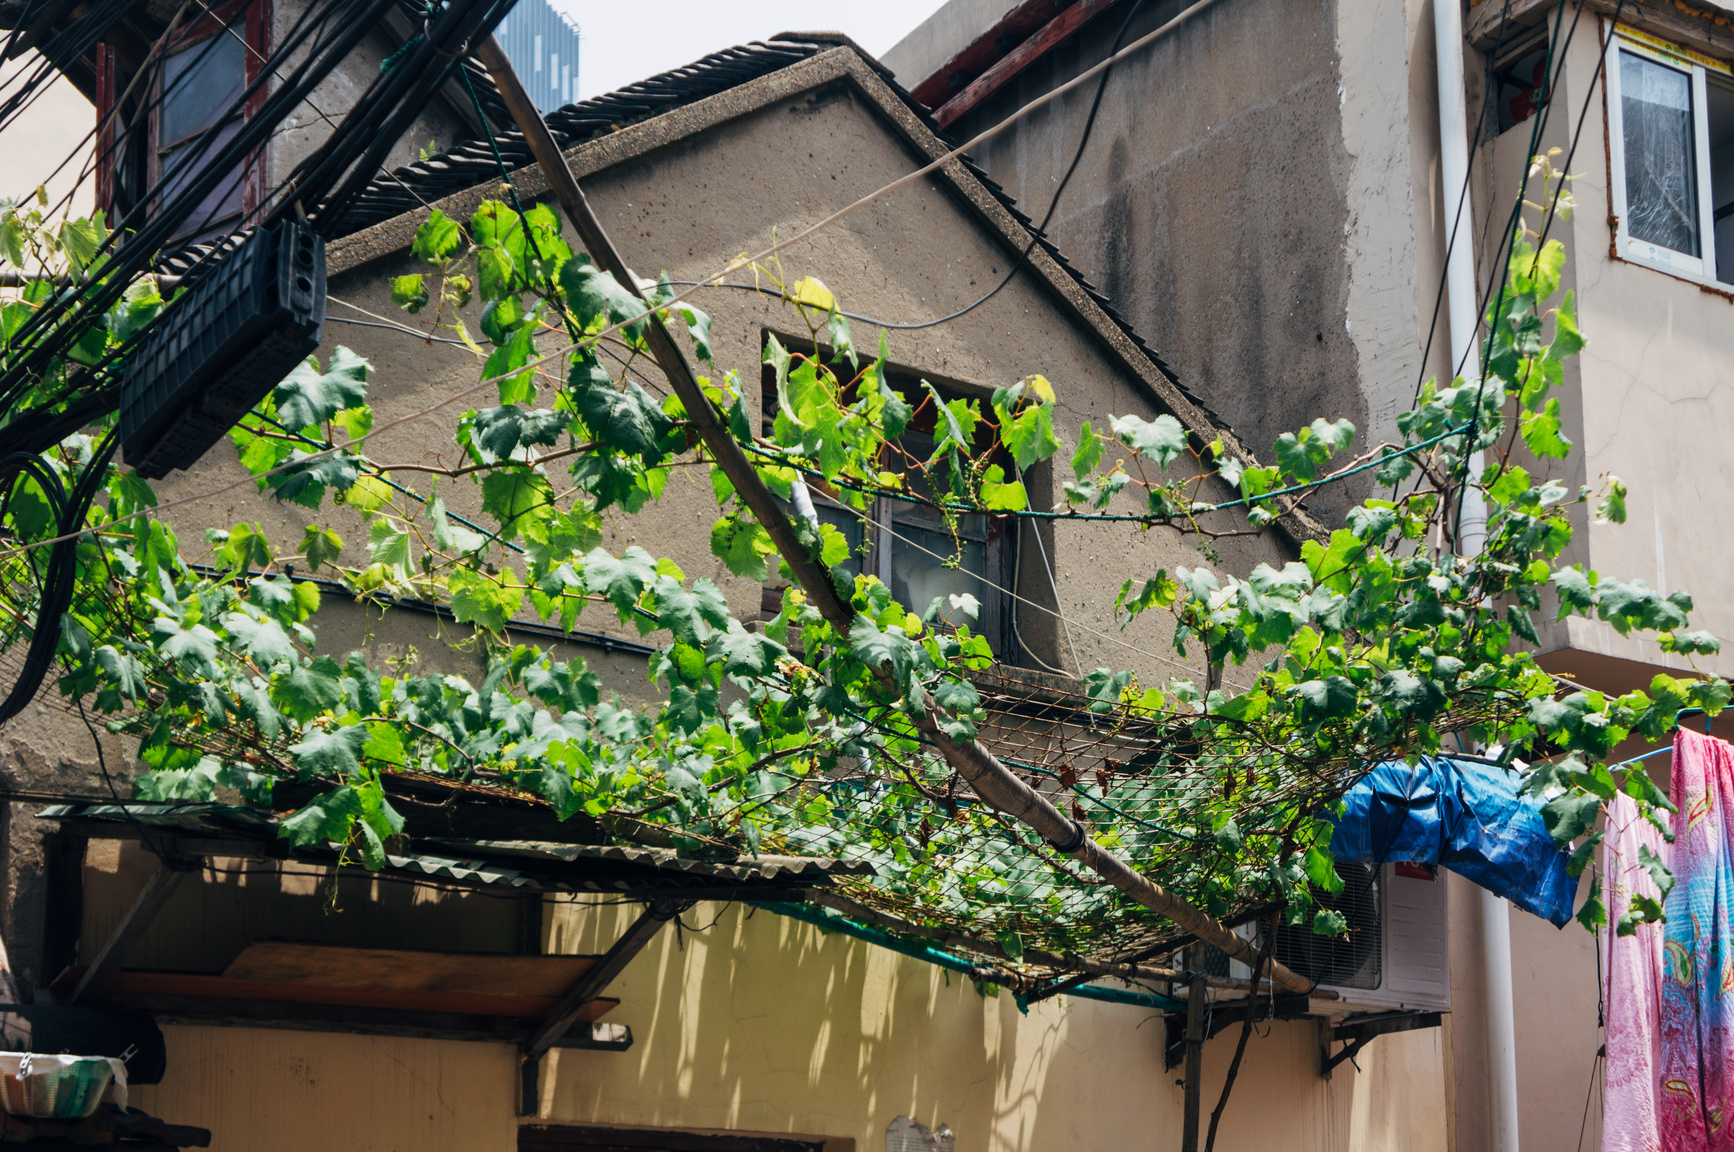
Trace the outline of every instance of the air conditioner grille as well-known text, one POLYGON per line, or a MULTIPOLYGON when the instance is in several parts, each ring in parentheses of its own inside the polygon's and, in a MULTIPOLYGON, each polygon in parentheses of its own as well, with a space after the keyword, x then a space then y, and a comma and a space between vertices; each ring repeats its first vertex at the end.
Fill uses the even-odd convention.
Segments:
POLYGON ((1314 886, 1311 890, 1315 911, 1334 910, 1341 912, 1349 924, 1347 935, 1333 938, 1314 934, 1310 921, 1277 927, 1275 957, 1294 972, 1328 986, 1363 989, 1378 989, 1383 983, 1383 895, 1380 869, 1370 864, 1338 863, 1337 870, 1344 883, 1342 891, 1333 896, 1314 886))

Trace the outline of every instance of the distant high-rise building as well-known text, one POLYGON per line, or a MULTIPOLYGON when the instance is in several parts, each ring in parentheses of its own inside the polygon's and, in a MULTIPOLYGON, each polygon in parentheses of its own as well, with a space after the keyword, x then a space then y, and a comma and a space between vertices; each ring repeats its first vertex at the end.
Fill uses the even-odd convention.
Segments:
POLYGON ((580 35, 577 24, 553 8, 547 0, 520 0, 497 27, 495 34, 539 110, 547 113, 577 99, 580 35))

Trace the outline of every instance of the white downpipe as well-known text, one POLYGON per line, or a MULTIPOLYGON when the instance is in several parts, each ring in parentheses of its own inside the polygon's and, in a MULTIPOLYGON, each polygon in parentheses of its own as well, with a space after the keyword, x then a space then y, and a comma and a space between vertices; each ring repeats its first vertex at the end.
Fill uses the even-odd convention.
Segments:
MULTIPOLYGON (((1441 176, 1446 208, 1448 326, 1453 369, 1459 364, 1466 384, 1478 382, 1480 363, 1477 353, 1479 321, 1474 260, 1475 234, 1468 192, 1468 125, 1464 87, 1463 36, 1460 0, 1434 0, 1437 84, 1439 101, 1441 176)), ((1482 960, 1485 980, 1484 1015, 1489 1075, 1492 1152, 1519 1152, 1517 1081, 1509 912, 1506 900, 1482 888, 1479 909, 1483 941, 1482 960)), ((1485 542, 1486 507, 1479 491, 1472 488, 1463 495, 1459 552, 1465 556, 1477 554, 1485 542)), ((1470 456, 1469 475, 1478 477, 1486 465, 1482 452, 1470 456)))

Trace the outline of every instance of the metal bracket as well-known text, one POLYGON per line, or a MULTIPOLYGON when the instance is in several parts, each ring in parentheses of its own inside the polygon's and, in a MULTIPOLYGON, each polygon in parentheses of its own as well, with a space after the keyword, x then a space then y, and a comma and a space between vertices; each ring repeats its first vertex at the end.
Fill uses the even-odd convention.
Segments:
POLYGON ((649 942, 665 924, 691 907, 692 901, 657 899, 650 902, 645 911, 583 975, 521 1046, 520 1115, 534 1115, 537 1110, 540 1059, 649 942))
POLYGON ((1332 1029, 1324 1036, 1320 1056, 1320 1075, 1329 1080, 1335 1067, 1346 1060, 1353 1060, 1366 1045, 1379 1036, 1394 1033, 1438 1027, 1442 1025, 1442 1013, 1423 1013, 1401 1012, 1348 1020, 1332 1029), (1329 1049, 1332 1042, 1343 1042, 1344 1047, 1332 1056, 1329 1049))

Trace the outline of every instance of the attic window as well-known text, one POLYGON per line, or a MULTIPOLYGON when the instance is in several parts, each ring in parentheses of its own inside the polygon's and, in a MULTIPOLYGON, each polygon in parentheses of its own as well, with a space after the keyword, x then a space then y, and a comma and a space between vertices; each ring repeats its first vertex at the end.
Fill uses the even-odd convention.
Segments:
POLYGON ((1734 80, 1728 65, 1624 30, 1610 41, 1606 72, 1616 240, 1620 256, 1697 280, 1734 282, 1734 80))
MULTIPOLYGON (((850 558, 845 567, 852 576, 865 572, 877 576, 908 611, 924 615, 935 600, 968 594, 979 604, 972 630, 985 637, 1002 663, 1019 664, 1012 622, 1013 602, 1005 590, 1012 587, 1017 528, 1009 519, 974 515, 957 516, 949 526, 937 510, 922 504, 890 498, 873 499, 864 515, 829 498, 817 484, 808 485, 818 519, 836 528, 850 544, 850 558)), ((931 400, 922 405, 926 392, 918 375, 891 371, 891 383, 916 409, 915 417, 896 443, 896 450, 924 463, 934 452, 936 421, 931 400)), ((932 484, 945 484, 944 462, 931 465, 923 478, 902 458, 886 461, 885 467, 909 474, 913 493, 933 499, 932 484)), ((769 436, 778 409, 774 370, 766 365, 762 380, 763 432, 769 436)), ((779 599, 766 594, 767 611, 779 599)), ((954 620, 963 619, 947 606, 954 620)))

